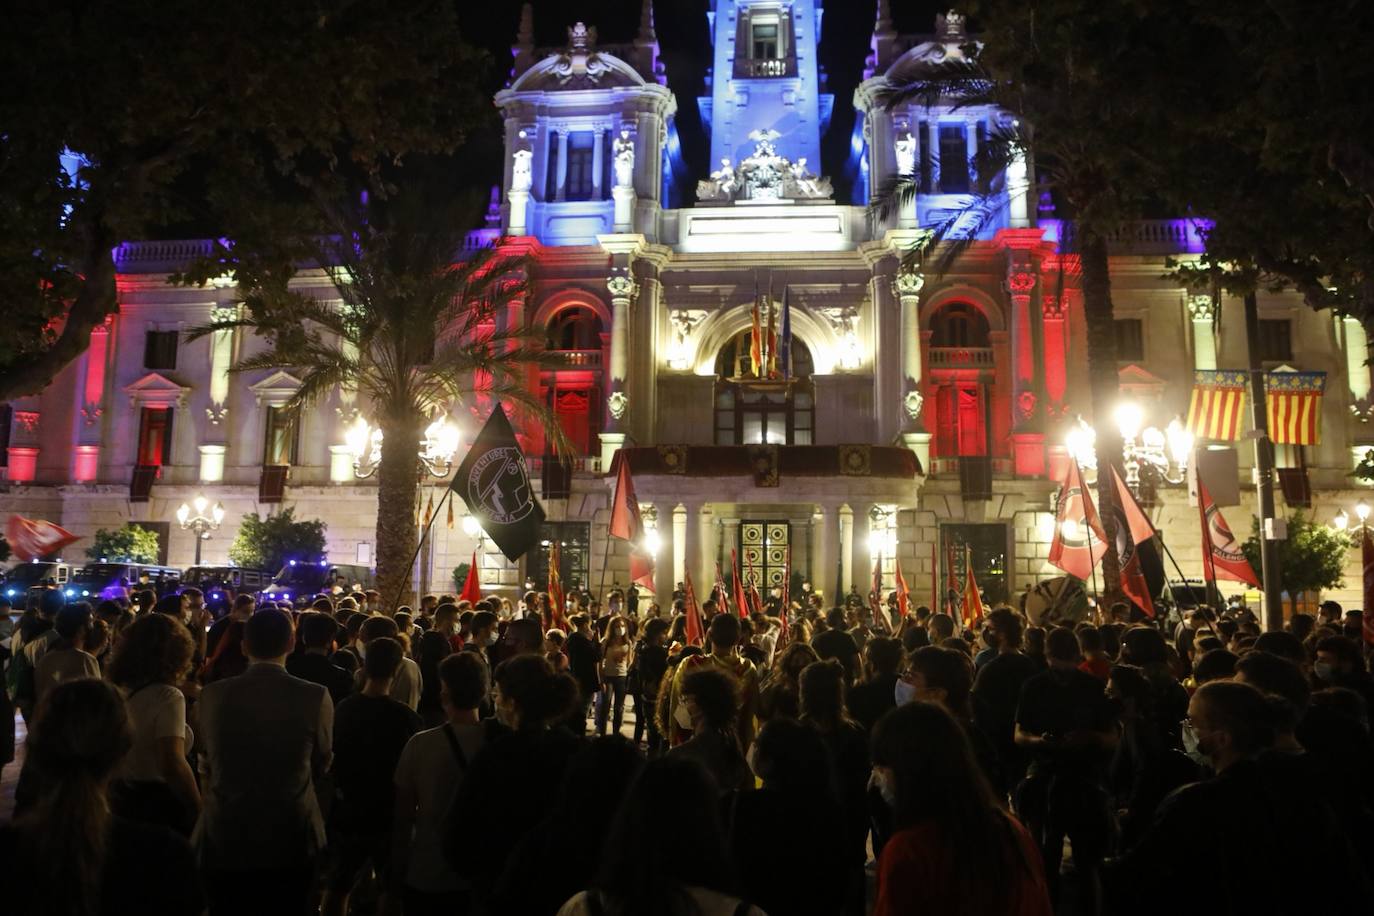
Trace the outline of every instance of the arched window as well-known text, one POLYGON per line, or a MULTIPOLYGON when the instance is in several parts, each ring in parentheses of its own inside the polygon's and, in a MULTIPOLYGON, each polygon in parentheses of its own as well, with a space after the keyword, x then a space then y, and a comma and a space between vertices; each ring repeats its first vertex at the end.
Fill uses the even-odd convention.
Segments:
POLYGON ((782 367, 777 367, 777 378, 758 378, 754 371, 750 354, 751 336, 747 329, 729 340, 719 352, 716 363, 715 426, 714 442, 720 445, 771 444, 812 445, 815 440, 815 406, 812 376, 814 370, 812 356, 804 343, 794 336, 791 345, 790 371, 786 380, 782 378, 782 367))
POLYGON ((956 302, 942 306, 932 317, 930 323, 932 334, 930 346, 953 348, 990 348, 989 326, 987 320, 980 310, 968 303, 956 302))
POLYGON ((599 351, 601 347, 602 322, 596 312, 586 306, 574 306, 560 310, 548 324, 547 345, 549 349, 563 351, 599 351))

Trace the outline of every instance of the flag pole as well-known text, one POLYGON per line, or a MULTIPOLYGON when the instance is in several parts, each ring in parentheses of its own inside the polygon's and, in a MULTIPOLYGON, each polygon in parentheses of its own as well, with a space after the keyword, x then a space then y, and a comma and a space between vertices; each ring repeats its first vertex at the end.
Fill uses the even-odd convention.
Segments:
POLYGON ((611 543, 613 539, 610 533, 610 527, 608 522, 608 527, 605 550, 603 554, 603 563, 598 590, 598 600, 604 608, 605 602, 604 587, 609 558, 611 543))
POLYGON ((451 485, 445 487, 445 492, 439 504, 431 515, 419 537, 405 576, 400 579, 396 593, 390 606, 394 614, 406 586, 406 580, 411 576, 420 553, 428 537, 434 521, 438 517, 446 502, 451 498, 453 490, 451 485))
MULTIPOLYGON (((1156 529, 1154 540, 1157 545, 1161 547, 1179 575, 1182 583, 1188 591, 1189 597, 1192 602, 1192 609, 1197 610, 1198 604, 1193 598, 1191 590, 1187 585, 1187 579, 1178 563, 1156 529)), ((1204 619, 1205 623, 1212 636, 1220 640, 1220 636, 1215 629, 1210 619, 1204 619)), ((1183 616, 1180 611, 1180 622, 1183 616)))

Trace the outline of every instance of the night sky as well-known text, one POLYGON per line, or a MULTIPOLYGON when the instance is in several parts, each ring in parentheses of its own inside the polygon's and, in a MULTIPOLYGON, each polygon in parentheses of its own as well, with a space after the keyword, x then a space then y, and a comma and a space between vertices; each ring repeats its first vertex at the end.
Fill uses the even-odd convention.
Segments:
MULTIPOLYGON (((834 180, 837 201, 848 201, 849 188, 843 172, 853 120, 852 94, 861 77, 875 18, 876 0, 825 0, 819 60, 829 76, 828 89, 836 98, 829 131, 822 139, 822 172, 834 180)), ((709 0, 655 0, 655 25, 669 84, 678 101, 676 120, 692 182, 706 174, 707 143, 698 116, 696 98, 703 93, 703 77, 712 57, 706 12, 709 0)), ((631 42, 638 30, 641 0, 534 0, 535 46, 565 45, 567 27, 580 20, 596 27, 601 44, 631 42)), ((493 92, 507 81, 511 46, 517 33, 521 4, 518 0, 461 0, 460 23, 470 42, 491 52, 494 63, 487 82, 493 92)), ((898 32, 932 33, 935 14, 949 6, 949 1, 893 0, 894 24, 898 32)), ((500 161, 495 155, 483 152, 483 181, 489 185, 499 178, 500 161)))

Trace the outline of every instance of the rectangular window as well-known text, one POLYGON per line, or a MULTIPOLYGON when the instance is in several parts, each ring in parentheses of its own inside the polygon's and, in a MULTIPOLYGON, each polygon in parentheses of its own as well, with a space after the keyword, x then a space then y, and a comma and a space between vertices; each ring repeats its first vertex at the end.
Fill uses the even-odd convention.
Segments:
POLYGON ((987 455, 986 408, 982 384, 976 383, 954 383, 940 386, 937 390, 936 405, 936 454, 942 458, 973 456, 987 455))
POLYGON ((296 411, 270 406, 266 410, 266 422, 263 463, 265 466, 294 465, 298 463, 299 426, 296 411))
POLYGON ((543 199, 547 201, 554 201, 557 196, 557 172, 559 145, 558 132, 550 131, 547 136, 546 153, 546 179, 543 199))
POLYGON ((176 370, 178 332, 174 330, 170 331, 151 331, 146 332, 145 343, 144 367, 153 370, 176 370))
POLYGON ((1115 320, 1116 359, 1121 362, 1139 362, 1145 359, 1143 332, 1143 323, 1141 319, 1124 318, 1115 320))
POLYGON ((941 124, 939 130, 940 189, 943 193, 969 193, 970 187, 966 131, 963 124, 941 124))
POLYGON ((752 51, 751 57, 756 60, 777 59, 779 55, 779 29, 777 21, 753 23, 751 27, 752 51))
POLYGON ((1262 362, 1284 362, 1293 360, 1291 321, 1287 319, 1262 319, 1258 322, 1259 328, 1259 354, 1262 362))
POLYGON ((593 170, 595 134, 587 131, 570 133, 567 149, 568 159, 565 183, 565 199, 571 201, 591 200, 593 191, 593 170))
POLYGON ((12 420, 12 407, 8 404, 0 404, 0 468, 7 467, 8 461, 8 449, 10 440, 12 420))
POLYGON ((146 407, 141 410, 137 457, 137 464, 146 467, 158 467, 171 464, 172 428, 172 409, 146 407))
POLYGON ((932 193, 933 156, 931 145, 928 141, 929 135, 929 121, 919 121, 914 127, 917 137, 917 145, 919 152, 918 177, 918 188, 920 193, 932 193))

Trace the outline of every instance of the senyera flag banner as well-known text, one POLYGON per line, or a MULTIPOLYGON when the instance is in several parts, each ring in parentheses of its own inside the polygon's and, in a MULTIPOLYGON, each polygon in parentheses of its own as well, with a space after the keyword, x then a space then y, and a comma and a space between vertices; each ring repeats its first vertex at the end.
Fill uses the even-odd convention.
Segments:
POLYGON ((16 557, 26 562, 42 559, 77 541, 80 537, 53 523, 43 520, 29 519, 13 513, 6 521, 4 533, 11 550, 16 557))
POLYGON ((1320 443, 1322 397, 1326 378, 1326 372, 1287 372, 1273 371, 1265 374, 1266 407, 1270 439, 1276 444, 1301 445, 1316 445, 1320 443))
POLYGON ((1196 437, 1224 441, 1239 440, 1249 374, 1241 370, 1195 370, 1195 379, 1188 412, 1187 427, 1196 437))

